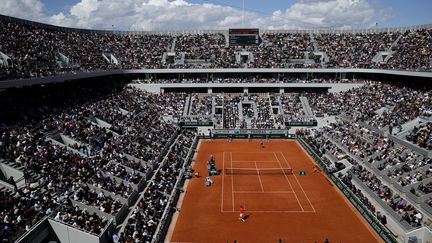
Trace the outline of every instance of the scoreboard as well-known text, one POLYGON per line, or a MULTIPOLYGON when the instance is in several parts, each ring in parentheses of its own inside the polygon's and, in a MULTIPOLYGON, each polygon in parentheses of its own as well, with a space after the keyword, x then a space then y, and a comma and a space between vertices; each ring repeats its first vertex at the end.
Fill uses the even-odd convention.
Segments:
POLYGON ((261 43, 261 39, 259 35, 259 29, 255 28, 254 29, 248 28, 244 28, 242 29, 229 29, 229 45, 232 46, 245 46, 258 45, 261 43))

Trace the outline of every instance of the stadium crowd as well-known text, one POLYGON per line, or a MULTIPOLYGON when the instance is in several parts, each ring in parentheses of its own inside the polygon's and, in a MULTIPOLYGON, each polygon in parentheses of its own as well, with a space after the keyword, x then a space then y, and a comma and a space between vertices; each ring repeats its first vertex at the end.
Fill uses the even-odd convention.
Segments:
POLYGON ((432 150, 432 122, 428 122, 419 126, 415 126, 414 128, 406 137, 407 140, 419 145, 420 147, 425 148, 429 150, 432 150))
POLYGON ((333 115, 345 114, 355 120, 365 122, 375 127, 383 129, 387 131, 397 132, 394 128, 401 127, 404 123, 420 116, 425 112, 429 112, 432 105, 432 90, 420 90, 378 82, 367 81, 364 85, 359 88, 352 89, 346 92, 334 93, 307 93, 306 95, 315 114, 320 115, 324 114, 333 115))
POLYGON ((209 116, 214 112, 212 111, 213 105, 213 97, 212 95, 202 94, 193 94, 191 98, 192 98, 191 105, 191 109, 189 113, 190 115, 205 116, 209 116))
POLYGON ((193 142, 194 132, 184 130, 168 154, 165 162, 163 162, 145 191, 143 197, 139 200, 138 205, 134 210, 131 216, 128 220, 127 225, 124 231, 124 241, 118 241, 121 242, 150 242, 153 238, 160 223, 165 210, 171 210, 173 205, 169 205, 169 200, 174 190, 178 190, 181 188, 175 188, 175 185, 183 168, 187 154, 193 142))
MULTIPOLYGON (((13 111, 9 110, 2 113, 2 124, 0 132, 0 156, 3 162, 24 170, 33 175, 37 175, 39 179, 34 184, 29 178, 23 187, 17 187, 13 190, 2 188, 1 195, 0 225, 2 238, 12 241, 29 229, 33 225, 46 216, 98 235, 109 222, 109 218, 88 213, 86 207, 92 207, 115 217, 119 209, 137 187, 137 183, 153 168, 164 147, 175 133, 176 128, 162 120, 161 103, 170 102, 167 96, 165 101, 160 97, 131 88, 124 88, 122 83, 107 81, 107 85, 102 88, 98 85, 82 83, 54 85, 21 91, 28 99, 24 101, 15 96, 13 91, 8 95, 2 96, 1 103, 2 107, 18 108, 13 111), (89 155, 80 153, 59 140, 49 139, 52 134, 57 134, 86 143, 96 153, 89 155), (111 131, 109 124, 102 128, 95 118, 102 120, 107 117, 121 131, 121 135, 111 131), (98 134, 105 134, 99 143, 92 143, 90 138, 98 134), (74 202, 80 202, 85 206, 79 206, 74 202), (36 102, 26 103, 30 99, 36 102)), ((172 172, 168 170, 165 175, 172 172)))
MULTIPOLYGON (((330 124, 312 132, 306 132, 304 139, 325 162, 331 164, 328 158, 347 159, 352 165, 350 172, 394 210, 402 219, 414 227, 422 226, 425 217, 403 196, 386 185, 396 183, 403 187, 409 187, 411 193, 418 197, 426 195, 430 192, 431 165, 432 161, 429 156, 421 154, 402 145, 396 144, 386 134, 398 134, 403 130, 402 124, 418 118, 429 119, 427 115, 431 106, 430 91, 404 87, 376 82, 366 82, 364 86, 340 93, 310 93, 306 94, 316 115, 340 115, 341 118, 330 124), (383 173, 388 179, 384 180, 373 173, 365 167, 374 168, 383 173), (376 128, 371 130, 359 123, 368 124, 376 128), (381 133, 376 133, 375 129, 381 130, 381 133)), ((406 133, 406 139, 419 146, 427 149, 430 122, 425 122, 406 133)), ((382 220, 382 215, 375 212, 375 208, 365 196, 365 193, 353 185, 348 177, 343 177, 343 181, 378 218, 382 220)), ((426 200, 425 203, 432 205, 430 200, 426 200)))
POLYGON ((227 46, 225 38, 222 34, 147 34, 117 33, 106 31, 77 31, 46 26, 36 23, 27 22, 2 16, 0 20, 0 25, 3 30, 0 34, 0 80, 43 77, 67 73, 73 73, 120 69, 189 68, 236 68, 240 67, 259 68, 315 68, 324 67, 381 68, 403 70, 432 71, 431 29, 424 29, 388 32, 352 33, 324 33, 320 34, 298 33, 262 33, 263 43, 257 46, 227 46), (384 51, 394 54, 383 63, 374 61, 376 54, 384 51), (316 54, 325 51, 328 60, 316 54), (174 57, 167 55, 174 52, 174 57))
POLYGON ((329 67, 343 67, 366 68, 375 67, 375 63, 372 62, 372 60, 378 52, 387 50, 400 34, 397 32, 383 32, 379 33, 355 33, 332 34, 328 33, 324 34, 319 34, 315 37, 320 51, 325 51, 328 56, 330 61, 326 65, 329 67))
POLYGON ((379 179, 375 175, 359 165, 352 170, 353 174, 356 176, 379 197, 393 209, 397 213, 401 216, 401 218, 410 224, 415 227, 420 226, 422 223, 423 215, 418 211, 408 201, 392 190, 387 186, 379 179))
POLYGON ((400 186, 409 186, 430 178, 430 165, 432 162, 431 158, 417 153, 405 147, 396 144, 391 140, 377 133, 361 127, 357 124, 349 123, 345 121, 339 121, 324 128, 326 134, 340 142, 349 152, 360 159, 363 159, 381 171, 385 171, 385 174, 390 178, 395 180, 400 186))
MULTIPOLYGON (((328 132, 323 129, 319 129, 321 130, 309 131, 302 135, 303 138, 321 158, 325 158, 324 163, 328 164, 330 171, 337 171, 331 164, 325 155, 334 155, 338 160, 347 159, 352 165, 350 172, 351 177, 354 176, 358 178, 363 184, 371 190, 397 213, 401 218, 403 220, 415 227, 422 225, 423 214, 422 214, 411 204, 404 198, 396 192, 391 189, 380 179, 357 161, 350 158, 346 152, 336 147, 334 143, 322 136, 328 132)), ((360 188, 358 188, 353 185, 349 176, 343 176, 341 179, 359 198, 370 211, 381 221, 382 217, 375 209, 375 207, 365 195, 360 188)))

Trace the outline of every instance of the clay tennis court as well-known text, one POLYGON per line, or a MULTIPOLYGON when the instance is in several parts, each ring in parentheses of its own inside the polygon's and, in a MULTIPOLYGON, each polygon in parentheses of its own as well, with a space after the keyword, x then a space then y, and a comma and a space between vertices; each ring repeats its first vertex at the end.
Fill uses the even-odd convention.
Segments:
POLYGON ((184 197, 180 202, 180 214, 173 219, 174 231, 170 233, 166 239, 170 242, 234 242, 276 242, 280 239, 284 242, 323 242, 327 238, 332 242, 382 242, 379 237, 355 210, 332 183, 327 179, 323 173, 313 173, 315 164, 298 143, 294 140, 273 140, 264 142, 264 148, 261 147, 258 140, 234 140, 230 142, 226 140, 201 140, 199 145, 194 169, 200 172, 202 177, 189 180, 184 197), (214 183, 211 187, 205 187, 204 182, 207 171, 206 164, 211 154, 215 156, 217 168, 223 171, 222 175, 212 176, 214 183), (246 223, 242 223, 238 218, 240 205, 245 206, 248 217, 246 223), (307 176, 301 176, 297 173, 301 170, 305 170, 307 176))

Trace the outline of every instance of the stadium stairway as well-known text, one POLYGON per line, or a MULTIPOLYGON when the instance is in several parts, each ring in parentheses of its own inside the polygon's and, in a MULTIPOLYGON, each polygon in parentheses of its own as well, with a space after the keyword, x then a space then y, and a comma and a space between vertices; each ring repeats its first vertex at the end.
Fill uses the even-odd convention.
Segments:
POLYGON ((376 54, 372 59, 372 62, 377 63, 383 64, 387 63, 389 59, 393 56, 394 52, 395 51, 388 50, 390 51, 381 51, 376 54))
POLYGON ((215 115, 216 113, 216 97, 212 96, 212 109, 211 107, 212 111, 212 115, 215 115))
POLYGON ((121 114, 126 115, 130 113, 128 110, 124 109, 119 107, 120 108, 118 108, 121 113, 121 114))
POLYGON ((396 45, 397 45, 401 38, 402 38, 403 34, 400 34, 397 38, 391 45, 387 50, 389 51, 393 50, 396 45))
POLYGON ((308 100, 307 97, 301 96, 300 99, 303 109, 304 112, 306 116, 314 116, 314 115, 311 108, 308 100))
POLYGON ((175 59, 174 61, 174 65, 183 65, 185 64, 186 54, 183 52, 181 52, 180 55, 180 59, 175 59))
MULTIPOLYGON (((244 118, 243 111, 243 103, 242 101, 237 104, 238 114, 239 119, 241 122, 244 118)), ((234 109, 236 108, 235 106, 234 109)))
MULTIPOLYGON (((272 120, 273 124, 276 124, 275 113, 274 115, 273 109, 276 108, 277 110, 277 114, 279 114, 280 110, 279 111, 279 107, 275 107, 272 105, 271 96, 270 98, 270 93, 266 93, 266 98, 268 101, 270 116, 272 120)), ((277 96, 277 103, 280 99, 280 96, 277 96)))
POLYGON ((178 37, 174 38, 171 45, 170 52, 175 52, 176 42, 177 42, 177 38, 178 37))
POLYGON ((310 35, 310 42, 312 43, 314 50, 315 51, 319 51, 319 49, 316 41, 313 34, 312 33, 308 34, 310 35))
POLYGON ((336 117, 334 116, 327 116, 325 117, 316 117, 317 123, 318 123, 317 128, 321 128, 327 126, 332 123, 336 122, 336 117))
POLYGON ((258 119, 258 110, 256 102, 253 102, 252 105, 254 113, 254 118, 257 119, 258 119))
POLYGON ((24 175, 25 167, 21 165, 16 162, 10 161, 0 160, 0 168, 1 172, 0 172, 3 176, 2 180, 6 182, 8 182, 6 180, 11 176, 13 176, 17 185, 18 188, 24 187, 26 183, 31 183, 38 182, 41 178, 41 176, 37 174, 33 171, 27 171, 28 175, 28 176, 27 180, 24 179, 24 175))
POLYGON ((382 107, 374 111, 375 114, 380 115, 381 115, 385 112, 389 111, 391 109, 388 107, 382 107))
POLYGON ((192 104, 192 102, 194 102, 192 98, 191 99, 191 95, 188 95, 185 100, 184 108, 183 112, 183 116, 187 116, 190 115, 191 111, 190 109, 192 104))

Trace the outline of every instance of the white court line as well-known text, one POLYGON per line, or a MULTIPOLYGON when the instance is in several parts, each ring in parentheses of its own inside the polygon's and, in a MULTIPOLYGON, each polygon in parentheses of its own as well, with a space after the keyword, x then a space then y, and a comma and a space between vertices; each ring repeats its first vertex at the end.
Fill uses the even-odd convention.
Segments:
POLYGON ((258 194, 269 193, 294 193, 296 192, 290 191, 267 191, 263 192, 257 191, 234 191, 234 193, 254 193, 258 194))
MULTIPOLYGON (((272 211, 274 210, 267 211, 255 210, 251 211, 249 210, 246 212, 251 213, 317 213, 314 211, 304 211, 290 210, 272 211)), ((221 213, 234 213, 231 211, 224 211, 221 213)))
MULTIPOLYGON (((301 203, 300 202, 298 197, 293 188, 291 183, 290 183, 289 179, 285 173, 284 171, 283 171, 284 175, 284 176, 286 180, 289 184, 291 188, 291 189, 294 193, 296 199, 299 205, 302 210, 303 212, 304 210, 304 209, 301 203)), ((278 159, 279 162, 279 165, 281 168, 283 170, 283 168, 279 160, 279 158, 277 158, 276 153, 274 152, 273 152, 275 157, 278 159)), ((292 169, 291 166, 290 168, 292 169)))
POLYGON ((223 152, 223 156, 222 161, 223 165, 222 170, 222 183, 221 181, 222 186, 221 201, 221 212, 223 212, 224 196, 223 198, 224 190, 224 173, 225 175, 224 171, 225 173, 224 168, 224 162, 225 152, 223 152))
POLYGON ((268 152, 262 151, 264 152, 237 152, 237 154, 251 153, 256 154, 270 153, 274 153, 272 152, 268 152))
MULTIPOLYGON (((234 175, 231 175, 231 179, 232 183, 231 182, 232 188, 232 209, 233 207, 232 212, 235 212, 234 208, 235 204, 234 193, 234 185, 233 181, 234 175)), ((233 167, 232 164, 232 152, 230 152, 231 168, 233 167)))
POLYGON ((183 241, 179 242, 175 242, 169 241, 171 243, 200 243, 198 242, 187 242, 183 241))
POLYGON ((269 163, 274 162, 272 163, 276 163, 279 161, 275 161, 259 160, 254 161, 256 160, 233 160, 232 162, 236 163, 249 162, 258 162, 265 163, 269 163))
POLYGON ((255 161, 255 166, 257 170, 257 173, 261 188, 262 192, 264 192, 263 186, 260 175, 258 167, 256 162, 255 161))
POLYGON ((281 163, 280 162, 275 152, 272 152, 272 153, 276 160, 275 162, 281 163))
MULTIPOLYGON (((305 192, 302 186, 296 176, 294 172, 293 174, 295 179, 303 192, 305 196, 312 208, 315 213, 315 209, 312 204, 309 198, 305 192)), ((289 163, 286 159, 283 153, 281 152, 278 153, 282 154, 283 157, 288 166, 292 168, 289 163)))

